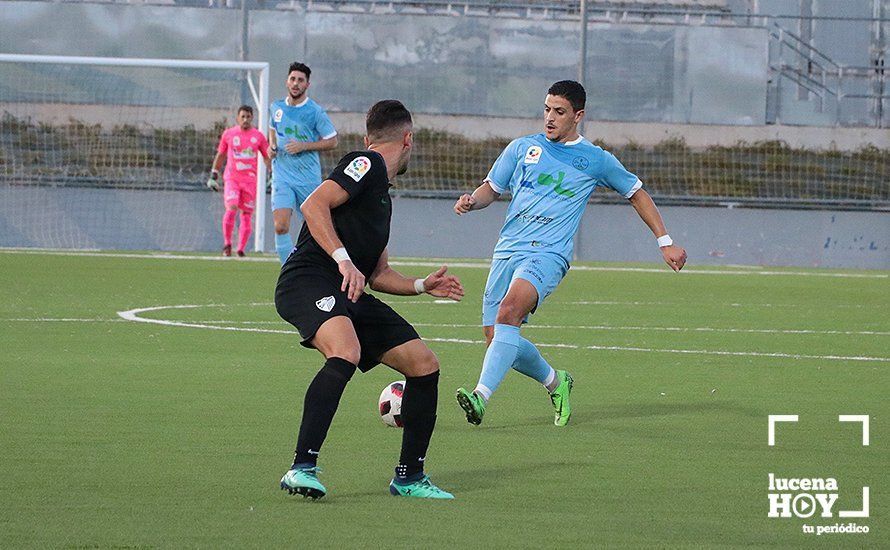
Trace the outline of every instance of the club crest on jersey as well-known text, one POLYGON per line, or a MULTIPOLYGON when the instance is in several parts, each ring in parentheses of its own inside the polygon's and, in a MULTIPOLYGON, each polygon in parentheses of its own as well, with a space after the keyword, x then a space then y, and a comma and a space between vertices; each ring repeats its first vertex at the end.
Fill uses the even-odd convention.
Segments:
POLYGON ((352 160, 343 172, 356 182, 360 181, 365 174, 370 170, 371 164, 370 160, 367 157, 361 156, 352 160))
POLYGON ((255 137, 251 137, 250 141, 252 144, 256 144, 257 142, 257 138, 255 137))
POLYGON ((238 136, 234 136, 232 141, 234 146, 240 146, 241 142, 240 137, 238 136))
POLYGON ((527 151, 525 156, 524 163, 527 164, 537 164, 541 157, 542 152, 542 148, 538 146, 530 146, 527 151))
POLYGON ((330 312, 335 304, 335 296, 329 296, 320 299, 315 302, 316 306, 321 310, 325 312, 330 312))
POLYGON ((279 108, 274 112, 273 119, 276 123, 281 121, 282 119, 283 114, 283 110, 279 108))

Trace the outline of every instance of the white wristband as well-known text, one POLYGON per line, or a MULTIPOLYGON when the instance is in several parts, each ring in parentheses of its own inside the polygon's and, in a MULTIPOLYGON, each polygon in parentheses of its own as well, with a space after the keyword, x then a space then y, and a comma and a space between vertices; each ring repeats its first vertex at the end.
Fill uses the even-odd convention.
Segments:
POLYGON ((419 295, 424 293, 426 290, 424 282, 426 280, 422 278, 418 278, 420 279, 415 279, 414 284, 414 288, 415 292, 419 295))
POLYGON ((345 248, 341 247, 332 252, 331 257, 338 263, 344 261, 351 260, 345 248))
POLYGON ((673 244, 671 237, 667 234, 664 235, 657 238, 657 243, 659 247, 663 247, 670 246, 673 244))

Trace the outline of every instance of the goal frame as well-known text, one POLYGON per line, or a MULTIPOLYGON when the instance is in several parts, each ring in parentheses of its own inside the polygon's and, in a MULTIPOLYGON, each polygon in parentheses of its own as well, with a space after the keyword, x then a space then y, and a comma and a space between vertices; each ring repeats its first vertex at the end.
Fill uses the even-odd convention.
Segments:
MULTIPOLYGON (((0 53, 0 62, 110 66, 169 68, 184 68, 259 71, 258 82, 254 83, 251 73, 248 71, 246 80, 258 114, 257 128, 264 136, 268 135, 269 117, 269 62, 225 61, 186 59, 135 58, 72 56, 18 54, 8 54, 0 53)), ((267 177, 265 163, 258 158, 257 167, 257 199, 255 209, 254 252, 264 252, 266 217, 266 183, 267 177)))

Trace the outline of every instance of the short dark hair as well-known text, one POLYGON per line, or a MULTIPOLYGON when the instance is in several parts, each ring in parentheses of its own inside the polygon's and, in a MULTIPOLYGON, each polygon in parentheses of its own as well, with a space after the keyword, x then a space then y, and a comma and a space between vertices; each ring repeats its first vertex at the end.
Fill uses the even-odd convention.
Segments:
POLYGON ((366 119, 366 129, 369 140, 373 142, 384 142, 399 139, 403 128, 411 126, 413 122, 411 114, 405 106, 398 100, 389 99, 377 102, 369 109, 366 119))
POLYGON ((245 104, 244 104, 239 107, 237 112, 239 113, 242 111, 244 111, 252 115, 254 114, 254 112, 252 106, 245 104))
POLYGON ((288 75, 294 71, 299 71, 304 73, 308 82, 309 78, 310 80, 311 71, 309 67, 303 63, 299 62, 294 62, 289 65, 288 75))
POLYGON ((578 82, 571 80, 565 80, 554 83, 549 89, 547 94, 562 97, 568 100, 572 106, 573 110, 577 112, 584 109, 586 104, 586 92, 583 86, 578 82))

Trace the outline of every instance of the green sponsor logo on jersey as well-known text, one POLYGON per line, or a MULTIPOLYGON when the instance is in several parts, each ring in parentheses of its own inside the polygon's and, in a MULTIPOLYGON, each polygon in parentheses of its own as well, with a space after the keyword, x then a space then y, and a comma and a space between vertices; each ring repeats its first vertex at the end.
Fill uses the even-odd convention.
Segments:
POLYGON ((555 177, 553 174, 539 174, 537 181, 538 185, 549 186, 553 185, 555 194, 569 198, 574 197, 576 193, 573 191, 562 187, 565 175, 565 172, 559 171, 555 177))
POLYGON ((288 136, 304 141, 310 141, 310 137, 307 135, 299 131, 299 125, 294 125, 283 128, 283 133, 288 136))

